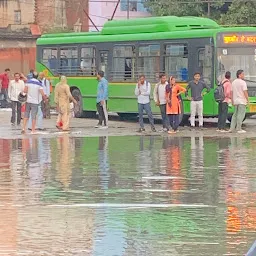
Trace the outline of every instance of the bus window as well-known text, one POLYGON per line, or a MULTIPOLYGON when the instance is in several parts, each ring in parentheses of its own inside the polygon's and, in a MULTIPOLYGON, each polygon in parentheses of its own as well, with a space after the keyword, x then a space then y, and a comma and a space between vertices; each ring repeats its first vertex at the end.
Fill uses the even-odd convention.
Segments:
POLYGON ((188 52, 187 45, 185 44, 169 44, 171 45, 166 45, 165 50, 165 57, 164 55, 165 62, 164 60, 165 70, 166 74, 170 75, 174 75, 176 77, 177 81, 188 81, 188 52))
POLYGON ((54 73, 56 72, 57 68, 57 48, 44 48, 43 50, 42 59, 42 63, 54 73))
POLYGON ((59 70, 60 75, 61 74, 68 75, 75 75, 77 74, 79 69, 78 64, 78 53, 77 48, 65 48, 60 49, 59 70))
POLYGON ((80 66, 81 74, 85 76, 95 76, 96 74, 96 53, 95 48, 91 47, 86 47, 88 48, 81 48, 81 55, 80 66))
POLYGON ((113 49, 113 72, 112 76, 114 81, 118 81, 135 80, 135 63, 136 59, 135 57, 136 55, 134 46, 115 46, 113 49))
POLYGON ((208 49, 200 49, 198 52, 198 66, 203 79, 206 84, 210 86, 211 85, 212 73, 212 65, 211 61, 212 59, 208 51, 208 49))
POLYGON ((146 46, 141 46, 139 47, 138 66, 137 70, 139 74, 144 74, 148 80, 153 81, 154 81, 159 78, 160 70, 160 45, 148 45, 146 46))

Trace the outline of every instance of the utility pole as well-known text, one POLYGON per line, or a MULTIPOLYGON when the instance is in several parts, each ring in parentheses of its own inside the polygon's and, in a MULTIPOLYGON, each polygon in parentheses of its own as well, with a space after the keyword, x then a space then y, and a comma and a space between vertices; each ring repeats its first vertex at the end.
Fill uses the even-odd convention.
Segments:
POLYGON ((130 4, 130 1, 128 0, 127 1, 127 19, 129 19, 130 13, 129 14, 130 9, 129 11, 130 4))
POLYGON ((211 4, 210 0, 208 0, 208 18, 210 18, 211 12, 211 4))

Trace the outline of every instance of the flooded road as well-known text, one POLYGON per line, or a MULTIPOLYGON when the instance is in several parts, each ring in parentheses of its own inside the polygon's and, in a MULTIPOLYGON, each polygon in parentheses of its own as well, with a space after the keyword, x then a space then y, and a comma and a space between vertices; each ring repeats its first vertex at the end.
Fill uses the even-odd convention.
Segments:
POLYGON ((256 235, 256 139, 237 138, 191 137, 130 136, 110 137, 71 137, 67 134, 56 138, 35 137, 9 140, 0 138, 0 255, 25 255, 42 256, 46 255, 125 256, 197 256, 244 255, 254 242, 256 235))

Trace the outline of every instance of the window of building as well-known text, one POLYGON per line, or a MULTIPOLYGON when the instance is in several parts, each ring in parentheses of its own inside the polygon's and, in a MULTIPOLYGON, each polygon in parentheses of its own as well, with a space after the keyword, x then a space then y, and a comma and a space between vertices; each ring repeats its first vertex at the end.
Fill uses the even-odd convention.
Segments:
POLYGON ((177 81, 188 81, 188 52, 187 45, 185 44, 169 44, 171 45, 166 45, 165 50, 164 62, 165 68, 165 73, 169 75, 172 75, 176 77, 177 81))
POLYGON ((129 11, 127 10, 136 12, 138 11, 141 12, 147 12, 147 10, 144 6, 144 1, 142 0, 121 0, 120 3, 120 7, 121 11, 129 11), (129 10, 128 8, 129 6, 129 10))
POLYGON ((77 48, 73 47, 75 48, 61 48, 60 51, 59 68, 58 72, 61 74, 70 75, 76 75, 78 74, 80 70, 79 70, 80 68, 78 64, 78 52, 77 48))
POLYGON ((82 74, 83 75, 88 76, 92 76, 96 75, 96 52, 94 47, 87 47, 85 48, 81 48, 81 54, 80 67, 82 74))
POLYGON ((58 51, 57 48, 44 48, 42 54, 42 63, 54 73, 57 71, 57 67, 58 63, 57 56, 58 51))
POLYGON ((154 81, 158 79, 160 72, 160 45, 154 44, 156 45, 152 45, 140 46, 139 48, 138 65, 137 69, 138 73, 138 75, 144 74, 148 80, 154 81))
POLYGON ((21 11, 20 10, 16 10, 15 12, 14 10, 14 20, 15 24, 21 24, 21 11))
POLYGON ((113 72, 112 76, 114 81, 132 80, 136 80, 135 69, 136 58, 135 47, 133 46, 115 46, 113 49, 113 72))

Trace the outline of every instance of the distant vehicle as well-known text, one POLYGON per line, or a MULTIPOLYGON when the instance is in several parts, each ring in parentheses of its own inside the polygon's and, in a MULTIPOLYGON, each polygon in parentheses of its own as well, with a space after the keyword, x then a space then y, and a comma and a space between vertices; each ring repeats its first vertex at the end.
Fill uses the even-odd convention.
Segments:
MULTIPOLYGON (((103 70, 109 82, 109 94, 110 98, 108 106, 111 112, 115 112, 124 117, 137 115, 137 105, 134 93, 134 88, 139 74, 145 74, 148 80, 154 84, 158 81, 159 74, 163 72, 169 75, 175 75, 180 85, 186 86, 189 80, 193 80, 193 73, 197 71, 201 72, 203 80, 212 87, 211 93, 204 97, 204 117, 214 117, 218 115, 218 105, 215 101, 213 95, 214 89, 222 79, 226 71, 230 71, 234 80, 237 69, 244 69, 249 89, 250 103, 247 109, 247 117, 256 113, 256 27, 222 27, 212 20, 206 18, 190 17, 171 17, 154 17, 126 20, 110 21, 105 24, 101 32, 92 32, 49 34, 44 35, 37 40, 37 71, 44 71, 51 80, 54 88, 58 80, 60 74, 66 75, 73 95, 79 103, 75 110, 75 117, 95 114, 95 103, 97 82, 96 77, 96 70, 103 70)), ((188 120, 190 112, 190 105, 188 100, 184 99, 182 105, 183 109, 181 117, 184 122, 188 120)), ((152 100, 152 110, 155 114, 159 114, 159 108, 155 107, 152 100)), ((230 108, 230 118, 234 109, 230 108)))

